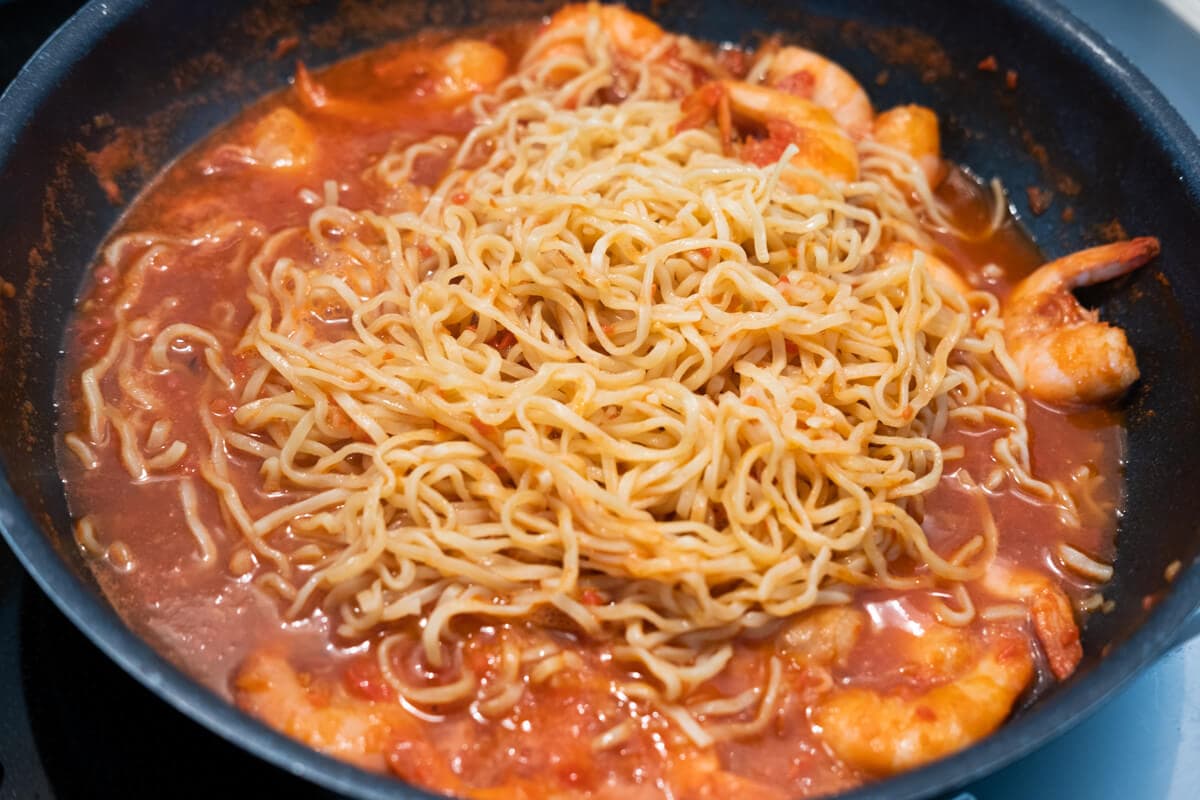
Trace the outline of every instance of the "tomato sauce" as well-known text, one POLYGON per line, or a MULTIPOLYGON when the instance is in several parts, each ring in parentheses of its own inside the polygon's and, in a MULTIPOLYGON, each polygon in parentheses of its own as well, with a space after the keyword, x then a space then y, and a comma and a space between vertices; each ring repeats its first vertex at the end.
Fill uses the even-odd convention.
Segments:
MULTIPOLYGON (((411 685, 440 686, 468 669, 486 685, 503 673, 505 647, 574 653, 573 667, 527 687, 516 703, 492 718, 478 704, 412 707, 361 763, 436 790, 482 797, 542 797, 565 791, 594 792, 593 797, 662 797, 669 789, 682 797, 786 797, 822 795, 858 785, 872 776, 837 759, 815 729, 810 703, 829 682, 917 693, 938 682, 937 669, 912 655, 912 640, 933 624, 937 603, 956 603, 945 591, 861 591, 852 604, 869 618, 870 626, 827 674, 783 659, 780 707, 761 733, 700 748, 635 690, 652 679, 613 658, 613 643, 586 640, 568 627, 460 619, 454 626, 464 645, 459 659, 440 671, 424 663, 414 628, 391 656, 392 671, 411 685), (615 729, 612 746, 596 744, 615 729)), ((235 333, 250 320, 245 269, 230 269, 240 249, 259 246, 272 232, 303 225, 331 175, 343 206, 387 209, 406 202, 368 178, 368 169, 392 146, 438 134, 461 137, 473 123, 464 109, 431 106, 411 53, 443 44, 447 37, 432 35, 347 61, 317 76, 329 94, 381 110, 356 122, 314 111, 301 90, 288 89, 249 109, 166 171, 132 207, 117 233, 147 230, 186 240, 208 237, 207 245, 169 250, 140 273, 141 293, 124 311, 129 319, 147 315, 235 333), (266 119, 282 109, 305 121, 317 146, 298 170, 263 170, 247 167, 246 146, 266 119)), ((303 701, 312 713, 357 713, 401 704, 376 663, 377 638, 364 643, 342 640, 317 603, 297 619, 285 619, 280 599, 232 567, 239 542, 217 536, 218 568, 201 566, 178 499, 177 478, 189 477, 197 484, 201 517, 217 530, 223 521, 216 497, 199 478, 206 433, 187 408, 206 378, 198 345, 177 344, 170 358, 186 366, 145 378, 172 414, 170 437, 190 445, 170 479, 129 480, 114 439, 94 450, 99 466, 88 470, 65 449, 60 463, 74 511, 88 514, 103 541, 121 540, 133 554, 135 567, 124 573, 95 558, 96 577, 123 617, 195 677, 295 735, 275 710, 242 700, 253 680, 239 672, 253 652, 277 652, 299 676, 303 701)), ((1110 560, 1120 489, 1121 429, 1119 415, 1108 410, 1057 410, 1028 400, 1033 470, 1043 480, 1088 487, 1077 526, 1064 525, 1056 507, 1006 487, 989 492, 988 503, 1000 532, 1000 557, 1054 577, 1078 601, 1098 590, 1061 567, 1054 550, 1064 541, 1101 560, 1110 560)), ((78 372, 105 352, 114 328, 114 315, 133 273, 129 260, 96 269, 70 331, 61 382, 66 432, 85 424, 78 372)), ((978 531, 979 511, 953 475, 958 465, 984 476, 994 465, 991 429, 959 427, 949 430, 942 444, 965 450, 925 503, 923 526, 936 551, 949 552, 978 531)), ((1041 263, 1037 250, 1015 221, 1007 218, 994 235, 973 243, 940 236, 942 253, 976 285, 1004 297, 1014 283, 1041 263)), ((775 634, 737 643, 731 666, 695 693, 694 702, 731 697, 768 683, 771 658, 785 652, 775 634)), ((981 229, 991 212, 989 195, 968 175, 955 169, 938 191, 963 229, 981 229)), ((262 483, 259 462, 230 452, 231 470, 252 515, 283 505, 286 493, 262 483)), ((534 29, 517 26, 489 37, 516 61, 534 29)), ((210 404, 219 425, 237 406, 232 392, 210 404)), ((108 397, 119 393, 115 369, 100 386, 108 397)), ((760 706, 757 696, 734 719, 748 721, 760 706)), ((231 366, 240 382, 254 364, 246 359, 231 366)), ((428 163, 425 180, 436 181, 440 165, 428 163)), ((971 590, 980 607, 988 592, 971 590)))

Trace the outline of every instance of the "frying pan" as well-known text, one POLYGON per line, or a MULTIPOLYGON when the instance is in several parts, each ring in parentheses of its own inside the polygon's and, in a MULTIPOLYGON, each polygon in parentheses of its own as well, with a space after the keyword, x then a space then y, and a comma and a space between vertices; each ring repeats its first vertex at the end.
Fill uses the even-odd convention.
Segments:
MULTIPOLYGON (((1200 264, 1200 144, 1169 105, 1129 63, 1077 20, 1048 0, 993 0, 975 3, 798 0, 662 0, 630 4, 671 28, 709 39, 740 41, 762 31, 780 31, 829 55, 865 80, 878 107, 904 102, 928 104, 942 115, 946 155, 984 177, 999 176, 1010 190, 1014 210, 1050 257, 1096 243, 1121 231, 1161 236, 1164 253, 1149 269, 1086 293, 1083 299, 1128 331, 1144 374, 1127 399, 1127 493, 1117 539, 1116 576, 1104 592, 1117 607, 1089 619, 1083 633, 1086 658, 1073 678, 1054 687, 991 737, 961 753, 916 771, 848 793, 847 798, 920 798, 946 792, 1018 758, 1074 724, 1188 632, 1187 617, 1200 603, 1200 492, 1194 487, 1200 470, 1200 264), (1056 192, 1050 210, 1034 215, 1023 190, 1033 185, 1056 192), (995 74, 975 66, 989 54, 1001 65, 995 74), (1163 572, 1175 560, 1183 566, 1172 582, 1163 572)), ((55 458, 55 383, 65 326, 93 253, 130 200, 164 165, 254 99, 287 83, 295 57, 317 66, 428 25, 460 27, 541 15, 557 4, 540 0, 309 0, 211 0, 205 4, 109 0, 89 3, 38 52, 0 100, 0 273, 16 291, 0 298, 0 529, 21 562, 51 599, 104 652, 163 699, 239 746, 308 780, 357 798, 428 797, 422 792, 322 756, 245 716, 164 658, 118 616, 99 591, 75 547, 55 458), (296 48, 279 58, 281 41, 296 48), (104 191, 95 170, 112 182, 104 191)))

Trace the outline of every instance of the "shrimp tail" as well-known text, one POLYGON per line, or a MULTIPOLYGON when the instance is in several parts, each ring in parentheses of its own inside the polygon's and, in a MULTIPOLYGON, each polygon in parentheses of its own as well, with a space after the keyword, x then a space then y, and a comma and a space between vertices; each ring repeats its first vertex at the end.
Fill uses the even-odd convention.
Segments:
POLYGON ((1155 237, 1146 236, 1095 247, 1074 253, 1051 262, 1030 277, 1045 276, 1053 279, 1057 287, 1045 286, 1042 281, 1025 281, 1017 291, 1025 290, 1023 294, 1035 293, 1052 288, 1071 290, 1112 280, 1136 270, 1158 255, 1161 249, 1159 240, 1155 237))
POLYGON ((328 97, 324 87, 315 82, 303 61, 297 60, 294 77, 294 84, 301 103, 307 109, 311 111, 319 111, 328 103, 328 97))
POLYGON ((1146 236, 1089 249, 1077 254, 1076 261, 1066 272, 1070 277, 1071 289, 1111 280, 1136 270, 1158 255, 1161 249, 1159 240, 1155 237, 1146 236))
POLYGON ((1068 598, 1060 592, 1047 588, 1039 591, 1029 602, 1030 612, 1035 632, 1041 645, 1051 671, 1058 680, 1064 680, 1072 675, 1082 659, 1083 653, 1079 630, 1074 621, 1073 613, 1068 598))

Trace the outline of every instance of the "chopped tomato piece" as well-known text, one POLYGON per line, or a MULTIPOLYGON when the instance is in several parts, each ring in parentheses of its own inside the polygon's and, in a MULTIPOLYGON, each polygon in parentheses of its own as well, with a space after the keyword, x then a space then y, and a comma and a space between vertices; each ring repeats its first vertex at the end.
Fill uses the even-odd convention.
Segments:
POLYGON ((597 606, 605 604, 609 601, 602 593, 591 587, 587 587, 582 591, 580 599, 584 605, 593 606, 597 606))
POLYGON ((517 340, 514 334, 506 328, 492 338, 489 344, 503 355, 507 355, 508 351, 517 344, 517 340))
POLYGON ((766 123, 768 136, 764 139, 748 139, 742 144, 741 155, 743 160, 761 167, 776 163, 781 159, 785 151, 790 144, 795 143, 804 135, 804 131, 784 121, 771 120, 766 123))
POLYGON ((348 691, 357 696, 368 700, 380 702, 392 702, 395 698, 392 688, 383 677, 382 673, 374 659, 370 658, 363 658, 351 662, 346 668, 343 674, 344 683, 348 691))

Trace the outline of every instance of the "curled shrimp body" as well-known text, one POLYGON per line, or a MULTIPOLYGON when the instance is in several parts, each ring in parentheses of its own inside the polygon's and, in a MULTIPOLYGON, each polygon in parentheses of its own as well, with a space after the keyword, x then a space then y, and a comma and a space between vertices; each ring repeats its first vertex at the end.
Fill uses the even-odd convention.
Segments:
POLYGON ((855 78, 838 64, 819 54, 801 47, 790 46, 779 49, 774 55, 766 70, 766 82, 771 86, 809 100, 830 111, 839 125, 855 139, 870 134, 874 112, 868 95, 855 78))
MULTIPOLYGON (((851 181, 858 178, 858 155, 853 141, 838 125, 830 113, 813 102, 779 90, 732 80, 722 80, 707 84, 684 99, 682 105, 684 116, 679 127, 684 129, 701 125, 715 117, 727 150, 736 152, 743 160, 762 166, 777 162, 790 144, 798 150, 790 162, 800 168, 810 169, 836 180, 851 181), (748 138, 735 148, 732 139, 732 125, 735 120, 758 124, 766 129, 766 139, 748 138)), ((785 176, 798 191, 811 191, 811 182, 801 177, 785 176)))
POLYGON ((344 692, 322 692, 305 682, 283 656, 267 651, 252 654, 239 673, 235 683, 235 695, 239 706, 283 733, 304 742, 313 748, 360 766, 378 769, 385 767, 386 754, 397 731, 413 728, 413 720, 402 707, 393 703, 375 703, 351 696, 344 692))
POLYGON ((473 95, 492 88, 506 76, 508 71, 508 58, 502 50, 486 42, 462 38, 434 50, 432 61, 436 65, 434 82, 429 90, 441 103, 452 104, 460 102, 473 95))
POLYGON ((947 631, 946 636, 915 637, 914 647, 927 652, 913 654, 933 666, 958 666, 965 661, 970 665, 951 675, 949 681, 918 694, 900 689, 885 691, 855 687, 835 689, 814 709, 813 718, 822 731, 822 738, 838 757, 850 765, 881 776, 906 771, 962 749, 992 732, 1006 720, 1014 703, 1033 677, 1034 664, 1027 644, 1017 631, 1003 629, 989 633, 981 643, 965 632, 947 631), (948 637, 956 638, 954 658, 948 659, 941 655, 948 637))
POLYGON ((1004 307, 1005 339, 1008 350, 1023 373, 1031 392, 1041 399, 1057 403, 1098 403, 1113 399, 1125 391, 1139 376, 1136 359, 1122 329, 1100 321, 1096 312, 1085 310, 1071 293, 1073 289, 1109 280, 1135 270, 1157 255, 1160 249, 1157 238, 1143 237, 1084 250, 1045 264, 1018 284, 1004 307))
POLYGON ((318 145, 311 127, 299 114, 281 105, 264 116, 252 127, 240 143, 225 143, 216 148, 204 167, 206 172, 215 173, 231 168, 250 167, 257 170, 279 173, 300 173, 311 167, 318 155, 318 145))
POLYGON ((946 171, 941 155, 939 125, 936 113, 922 106, 910 104, 883 111, 875 118, 873 126, 873 138, 879 143, 906 153, 915 160, 931 186, 936 186, 944 176, 946 171))
POLYGON ((596 24, 605 32, 612 48, 618 53, 629 58, 642 56, 660 42, 666 35, 662 28, 648 18, 622 7, 595 3, 577 3, 564 6, 550 16, 539 34, 539 39, 546 42, 545 47, 533 47, 533 61, 540 62, 562 57, 584 56, 586 52, 586 38, 590 24, 596 24))
POLYGON ((1083 656, 1079 630, 1069 598, 1049 577, 1031 570, 995 562, 990 565, 983 581, 984 588, 999 597, 1020 602, 1026 606, 1036 637, 1041 645, 1051 671, 1061 681, 1072 675, 1083 656))
POLYGON ((305 168, 313 161, 316 150, 316 141, 311 129, 297 114, 289 109, 281 107, 271 112, 258 123, 251 133, 253 163, 264 168, 279 171, 297 171, 305 168))
POLYGON ((378 97, 340 96, 313 77, 302 64, 298 64, 295 77, 295 87, 301 103, 309 112, 337 117, 357 122, 392 123, 399 118, 410 116, 414 105, 436 109, 452 109, 476 94, 494 88, 508 73, 508 57, 503 51, 487 42, 473 39, 459 39, 437 47, 405 49, 393 58, 372 63, 370 80, 387 89, 378 97))
POLYGON ((867 615, 859 610, 842 606, 833 606, 813 609, 806 612, 785 629, 779 640, 779 652, 800 667, 828 667, 844 665, 867 622, 867 615))

